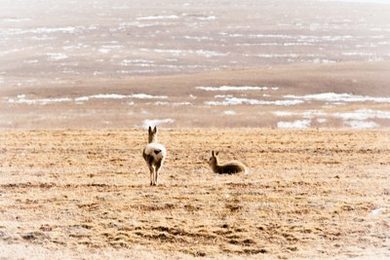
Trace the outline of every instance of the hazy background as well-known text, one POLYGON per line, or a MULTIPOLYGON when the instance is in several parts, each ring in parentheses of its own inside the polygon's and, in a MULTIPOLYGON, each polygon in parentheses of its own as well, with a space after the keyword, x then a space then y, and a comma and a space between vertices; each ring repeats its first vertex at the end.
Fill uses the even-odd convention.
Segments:
MULTIPOLYGON (((98 112, 111 110, 117 117, 104 119, 105 125, 115 126, 119 122, 125 122, 133 126, 141 126, 143 120, 172 120, 178 123, 178 118, 173 118, 173 112, 184 113, 180 121, 187 120, 186 126, 205 126, 210 122, 200 120, 189 122, 200 113, 217 109, 210 102, 219 102, 224 106, 232 106, 232 98, 240 98, 237 105, 244 105, 241 116, 233 109, 222 110, 223 115, 239 116, 238 121, 233 117, 223 126, 277 126, 276 122, 264 118, 253 125, 251 114, 266 111, 278 101, 287 95, 333 93, 351 96, 354 103, 370 102, 382 104, 381 109, 388 104, 388 99, 377 101, 375 97, 388 95, 389 89, 381 69, 387 69, 390 58, 390 6, 388 1, 233 1, 226 0, 208 1, 125 1, 91 0, 77 1, 49 0, 11 1, 1 0, 0 5, 0 83, 2 127, 36 127, 49 120, 57 120, 46 113, 64 114, 62 124, 53 122, 53 126, 76 126, 69 119, 83 115, 91 117, 98 112), (196 87, 224 85, 262 87, 267 89, 248 90, 232 92, 219 93, 201 91, 196 87), (254 72, 239 78, 228 71, 248 69, 260 68, 272 69, 274 75, 269 79, 264 72, 254 72), (179 82, 173 78, 163 84, 161 80, 146 80, 163 75, 182 75, 197 74, 179 82), (225 76, 207 76, 221 80, 207 80, 198 73, 227 72, 225 76), (314 76, 304 72, 319 66, 329 72, 319 72, 314 76), (354 64, 354 68, 337 68, 341 64, 354 64), (133 94, 146 94, 155 96, 140 96, 135 100, 133 94), (170 113, 160 106, 173 106, 170 113), (91 108, 91 98, 100 103, 91 108), (293 68, 297 65, 308 66, 297 70, 293 68), (282 65, 292 69, 279 71, 282 65), (133 118, 141 113, 145 118, 133 118), (140 101, 142 106, 137 108, 140 101)), ((327 96, 322 101, 344 102, 346 96, 327 96)), ((381 120, 386 119, 385 124, 375 123, 374 127, 386 125, 390 116, 381 114, 381 120)), ((321 106, 311 106, 311 110, 320 111, 321 106)), ((333 123, 325 126, 345 126, 333 123)))
POLYGON ((378 61, 390 59, 390 31, 389 6, 384 4, 364 5, 357 3, 344 3, 349 1, 176 1, 127 1, 90 0, 78 1, 44 1, 40 0, 22 1, 4 1, 0 2, 0 82, 1 86, 40 85, 40 77, 54 84, 61 84, 62 80, 69 80, 73 77, 118 77, 132 75, 170 74, 199 71, 246 67, 275 64, 308 63, 331 63, 347 61, 378 61))

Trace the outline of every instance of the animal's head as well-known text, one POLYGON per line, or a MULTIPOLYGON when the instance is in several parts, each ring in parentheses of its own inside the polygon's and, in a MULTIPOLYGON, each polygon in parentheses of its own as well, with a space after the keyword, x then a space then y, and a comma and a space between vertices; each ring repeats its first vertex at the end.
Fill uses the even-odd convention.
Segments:
POLYGON ((157 141, 157 128, 156 126, 152 129, 149 125, 148 134, 148 142, 151 143, 157 141))
POLYGON ((218 163, 218 159, 217 157, 219 153, 220 152, 217 152, 211 151, 211 156, 208 161, 208 163, 210 166, 215 165, 218 163))

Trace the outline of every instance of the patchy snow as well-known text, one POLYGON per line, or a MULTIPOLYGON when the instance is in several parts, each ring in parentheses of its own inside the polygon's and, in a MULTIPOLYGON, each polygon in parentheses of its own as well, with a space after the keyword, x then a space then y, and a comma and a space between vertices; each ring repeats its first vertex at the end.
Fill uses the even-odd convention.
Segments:
POLYGON ((165 96, 157 96, 141 93, 137 94, 135 94, 129 95, 130 98, 141 99, 166 99, 169 97, 165 96))
POLYGON ((171 103, 164 101, 156 101, 158 102, 154 102, 154 105, 162 106, 161 105, 163 106, 168 105, 171 103))
POLYGON ((10 98, 8 99, 8 103, 18 104, 22 104, 35 105, 35 104, 42 105, 52 104, 65 102, 69 102, 73 101, 72 99, 67 97, 61 98, 46 98, 32 99, 26 98, 26 95, 22 94, 23 95, 19 95, 15 98, 10 98))
POLYGON ((381 119, 390 119, 390 111, 384 111, 368 109, 361 109, 351 112, 343 112, 333 113, 332 115, 335 117, 341 118, 345 120, 364 120, 376 118, 381 119))
POLYGON ((175 122, 175 120, 168 118, 166 119, 148 119, 144 120, 142 125, 145 129, 149 127, 149 126, 154 127, 152 126, 157 126, 163 124, 171 124, 175 122))
POLYGON ((305 120, 287 121, 282 121, 277 123, 277 127, 280 128, 289 128, 300 129, 304 129, 310 127, 311 123, 311 120, 307 120, 307 119, 305 120))
POLYGON ((189 106, 194 105, 192 103, 188 102, 174 102, 170 104, 173 106, 189 106))
POLYGON ((344 120, 344 125, 348 127, 356 129, 371 128, 375 128, 380 126, 375 122, 365 120, 372 119, 390 119, 390 111, 384 111, 368 109, 361 109, 350 112, 345 112, 327 113, 317 110, 310 110, 301 112, 281 111, 277 111, 271 112, 275 115, 280 117, 299 116, 305 119, 312 119, 318 117, 316 120, 319 123, 324 123, 328 121, 327 117, 333 117, 340 118, 344 120))
POLYGON ((169 97, 165 96, 155 96, 147 94, 142 93, 138 93, 138 94, 125 95, 121 94, 100 94, 88 96, 84 96, 75 98, 75 101, 87 101, 90 99, 124 99, 128 98, 141 99, 165 99, 169 97))
POLYGON ((201 16, 196 18, 199 20, 202 21, 210 21, 215 20, 218 18, 215 16, 201 16))
POLYGON ((180 17, 176 15, 156 15, 154 16, 149 16, 139 17, 135 19, 139 21, 148 20, 168 20, 177 19, 180 17))
POLYGON ((153 103, 154 105, 165 106, 171 106, 175 107, 180 106, 186 106, 193 105, 192 103, 188 102, 170 102, 162 101, 158 101, 153 103))
POLYGON ((345 121, 344 123, 350 127, 354 129, 362 129, 375 128, 380 126, 376 123, 372 121, 359 121, 354 120, 350 121, 345 121))
POLYGON ((139 50, 143 52, 154 52, 164 54, 169 54, 175 56, 180 56, 195 55, 202 56, 208 58, 214 57, 225 56, 229 54, 210 50, 206 50, 200 49, 196 50, 188 49, 190 50, 172 49, 157 49, 140 48, 139 50))
POLYGON ((88 101, 90 99, 121 99, 128 98, 128 96, 127 95, 117 94, 96 94, 98 95, 84 96, 75 98, 75 101, 88 101))
POLYGON ((333 102, 367 102, 386 103, 390 103, 390 97, 378 97, 366 96, 356 95, 345 93, 337 93, 330 92, 326 93, 321 93, 302 96, 290 95, 285 95, 284 98, 297 99, 310 101, 312 100, 316 101, 333 102))
POLYGON ((41 34, 62 33, 68 33, 72 34, 80 30, 85 29, 82 27, 75 27, 69 26, 67 27, 40 27, 28 29, 24 30, 20 28, 11 28, 3 30, 2 33, 6 35, 14 35, 33 34, 41 34))
POLYGON ((271 112, 275 115, 281 117, 293 116, 299 114, 295 112, 285 111, 273 111, 275 112, 271 112))
POLYGON ((201 41, 206 40, 211 40, 209 41, 213 40, 213 38, 205 36, 191 36, 185 35, 187 36, 183 36, 184 39, 191 40, 201 41))
POLYGON ((28 64, 34 64, 39 63, 39 60, 35 59, 31 59, 33 60, 24 60, 23 63, 28 64))
POLYGON ((120 65, 125 66, 135 66, 146 67, 153 66, 155 62, 151 60, 139 59, 125 59, 121 61, 120 65))
POLYGON ((292 116, 301 116, 304 118, 310 119, 317 116, 326 116, 327 114, 321 111, 317 110, 309 110, 301 112, 282 111, 274 111, 273 114, 277 116, 283 117, 292 116))
POLYGON ((67 59, 69 57, 66 54, 62 53, 47 53, 48 59, 48 60, 55 61, 67 59))
POLYGON ((228 85, 225 85, 221 86, 197 86, 196 89, 199 89, 207 91, 242 91, 261 90, 268 90, 269 88, 265 86, 236 86, 228 85))
POLYGON ((280 100, 270 101, 255 99, 242 98, 232 97, 227 97, 222 101, 209 101, 205 102, 206 105, 215 106, 219 106, 240 105, 267 105, 286 106, 290 106, 300 104, 304 102, 301 100, 280 100))
POLYGON ((223 112, 225 115, 235 115, 238 113, 232 110, 227 110, 223 112))
POLYGON ((4 19, 0 19, 0 23, 1 22, 16 23, 30 21, 32 20, 29 18, 2 18, 4 19))
POLYGON ((382 215, 384 212, 385 211, 384 208, 377 208, 373 210, 370 212, 370 215, 376 217, 382 215))
MULTIPOLYGON (((224 56, 228 55, 228 53, 224 53, 215 51, 205 50, 198 50, 194 51, 194 53, 199 56, 202 56, 207 58, 214 57, 224 56)), ((192 52, 191 50, 190 53, 192 52)))
POLYGON ((36 98, 34 99, 30 98, 26 98, 26 95, 22 94, 19 95, 15 98, 8 98, 8 103, 21 104, 27 104, 34 105, 32 104, 43 105, 56 103, 63 102, 70 102, 75 101, 73 102, 79 103, 88 101, 92 99, 118 99, 116 100, 123 99, 167 99, 167 96, 157 96, 141 93, 136 94, 127 95, 119 94, 99 94, 87 96, 82 96, 73 98, 67 97, 62 97, 40 98, 36 98))

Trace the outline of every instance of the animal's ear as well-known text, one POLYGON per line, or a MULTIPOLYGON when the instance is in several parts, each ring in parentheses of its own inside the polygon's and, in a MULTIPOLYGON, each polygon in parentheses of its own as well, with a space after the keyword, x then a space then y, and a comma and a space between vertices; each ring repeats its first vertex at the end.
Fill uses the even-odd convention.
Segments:
POLYGON ((215 155, 218 156, 219 152, 218 150, 216 153, 215 151, 215 155))
POLYGON ((157 127, 155 126, 153 130, 154 133, 157 133, 157 127))
POLYGON ((148 129, 149 135, 152 131, 152 129, 150 125, 148 129))
POLYGON ((215 157, 214 150, 212 150, 211 153, 212 157, 215 157))

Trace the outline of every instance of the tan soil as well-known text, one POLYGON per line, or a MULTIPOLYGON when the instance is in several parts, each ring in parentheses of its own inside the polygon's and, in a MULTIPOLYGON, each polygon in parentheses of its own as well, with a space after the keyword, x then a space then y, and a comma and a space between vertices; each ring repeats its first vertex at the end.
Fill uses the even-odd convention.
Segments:
POLYGON ((146 165, 140 154, 147 138, 145 131, 135 130, 10 131, 0 132, 0 257, 9 258, 126 258, 190 258, 196 256, 216 257, 291 258, 335 257, 384 258, 389 257, 390 205, 389 187, 390 157, 390 131, 314 131, 287 131, 256 129, 219 130, 215 129, 170 130, 160 129, 160 141, 168 147, 168 157, 161 174, 159 187, 150 187, 146 165), (211 149, 219 150, 222 160, 236 159, 245 163, 251 169, 248 175, 220 176, 212 173, 205 162, 211 149))

